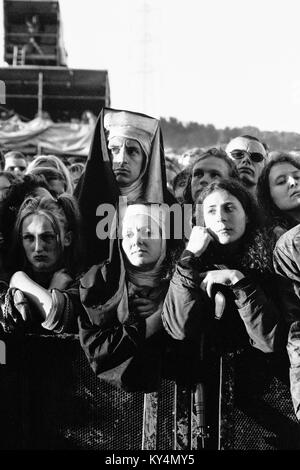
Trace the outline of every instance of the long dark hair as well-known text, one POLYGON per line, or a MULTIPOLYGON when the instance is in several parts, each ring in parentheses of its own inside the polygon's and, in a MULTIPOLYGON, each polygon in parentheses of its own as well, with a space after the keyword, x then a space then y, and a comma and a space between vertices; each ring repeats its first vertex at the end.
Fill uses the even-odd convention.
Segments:
POLYGON ((288 230, 296 225, 298 222, 294 220, 291 216, 284 211, 278 208, 271 197, 269 177, 271 170, 276 164, 289 163, 300 170, 300 163, 297 159, 286 153, 280 153, 269 161, 263 169, 259 178, 257 186, 257 195, 258 203, 264 215, 267 224, 270 230, 271 230, 277 226, 281 227, 286 230, 288 230))
POLYGON ((15 262, 17 269, 24 269, 27 263, 24 252, 22 242, 22 226, 25 219, 29 216, 35 214, 40 214, 46 216, 49 220, 57 236, 62 259, 62 265, 74 278, 80 273, 82 264, 82 257, 81 228, 79 211, 75 199, 71 196, 64 194, 55 199, 50 197, 34 198, 30 197, 25 200, 19 210, 15 225, 13 242, 15 257, 15 262), (65 231, 70 231, 72 234, 72 241, 70 245, 66 247, 62 247, 62 241, 60 235, 60 229, 62 226, 65 231))
MULTIPOLYGON (((273 271, 272 260, 272 251, 269 246, 268 239, 265 232, 261 215, 258 205, 252 195, 244 186, 240 181, 233 179, 220 179, 209 184, 198 197, 194 206, 194 212, 200 209, 202 212, 202 206, 205 199, 214 192, 219 190, 226 191, 238 199, 247 217, 245 232, 241 238, 239 244, 239 251, 235 256, 230 255, 230 262, 236 263, 246 270, 256 269, 261 272, 273 271)), ((217 254, 218 257, 222 251, 226 259, 226 250, 221 250, 217 254)), ((217 260, 218 265, 221 260, 217 260)))

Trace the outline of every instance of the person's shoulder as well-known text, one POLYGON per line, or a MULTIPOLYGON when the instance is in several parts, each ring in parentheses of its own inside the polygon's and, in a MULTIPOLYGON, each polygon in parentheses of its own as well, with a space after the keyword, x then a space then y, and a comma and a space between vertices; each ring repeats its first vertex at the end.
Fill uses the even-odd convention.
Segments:
POLYGON ((282 234, 278 239, 275 246, 275 250, 288 251, 298 252, 300 255, 300 224, 299 224, 282 234))

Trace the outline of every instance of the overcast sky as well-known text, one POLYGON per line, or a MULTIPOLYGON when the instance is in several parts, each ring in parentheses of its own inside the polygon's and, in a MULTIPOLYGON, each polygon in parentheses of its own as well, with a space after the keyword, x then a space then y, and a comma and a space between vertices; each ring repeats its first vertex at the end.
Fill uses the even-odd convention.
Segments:
POLYGON ((217 127, 252 125, 264 130, 300 131, 300 0, 182 0, 59 0, 64 29, 65 44, 68 54, 68 67, 76 68, 107 69, 109 74, 112 107, 135 110, 159 117, 173 116, 181 120, 213 124, 217 127))

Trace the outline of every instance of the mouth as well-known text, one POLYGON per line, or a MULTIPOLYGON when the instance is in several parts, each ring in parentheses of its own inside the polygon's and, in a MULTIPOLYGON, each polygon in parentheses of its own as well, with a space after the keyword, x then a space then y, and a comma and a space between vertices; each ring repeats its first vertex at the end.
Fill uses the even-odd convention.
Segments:
POLYGON ((38 262, 45 262, 47 260, 47 256, 39 255, 35 256, 34 255, 34 260, 38 262))
POLYGON ((247 167, 241 167, 238 169, 239 173, 247 173, 253 176, 254 175, 254 171, 251 168, 247 167))
POLYGON ((291 198, 296 197, 300 197, 300 191, 297 191, 293 193, 290 195, 291 198))
POLYGON ((128 174, 128 170, 121 168, 123 169, 119 168, 115 168, 117 169, 113 169, 114 173, 117 174, 128 174))
POLYGON ((147 250, 138 249, 140 250, 137 250, 133 252, 132 251, 132 255, 141 255, 147 252, 145 251, 147 250))
POLYGON ((217 233, 222 235, 231 233, 232 231, 232 229, 228 228, 224 228, 220 230, 217 232, 217 233))

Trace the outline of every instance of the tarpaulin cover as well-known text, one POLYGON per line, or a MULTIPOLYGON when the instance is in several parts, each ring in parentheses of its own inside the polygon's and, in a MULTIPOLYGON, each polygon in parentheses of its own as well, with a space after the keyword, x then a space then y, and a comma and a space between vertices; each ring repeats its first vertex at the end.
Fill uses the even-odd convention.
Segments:
POLYGON ((38 117, 28 122, 22 122, 18 116, 14 116, 9 119, 4 121, 0 121, 0 147, 6 150, 15 149, 21 149, 28 146, 39 146, 48 153, 65 154, 70 154, 87 156, 88 154, 95 124, 95 120, 91 119, 87 122, 70 122, 54 123, 52 120, 38 117))

